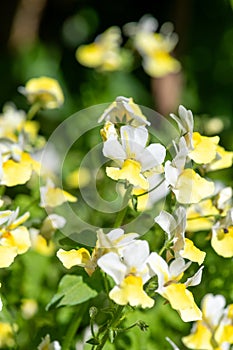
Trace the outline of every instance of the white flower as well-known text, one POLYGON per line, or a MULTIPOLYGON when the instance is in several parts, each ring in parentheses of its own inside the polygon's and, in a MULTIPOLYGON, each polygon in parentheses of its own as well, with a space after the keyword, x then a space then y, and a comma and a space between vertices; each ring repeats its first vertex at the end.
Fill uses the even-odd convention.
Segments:
POLYGON ((103 151, 104 156, 113 160, 119 165, 119 168, 107 167, 106 170, 108 176, 115 180, 126 180, 136 187, 139 187, 143 189, 148 189, 149 183, 143 173, 147 171, 160 166, 163 162, 165 157, 166 151, 165 147, 158 143, 157 144, 153 143, 146 147, 146 145, 148 138, 148 132, 146 128, 142 126, 135 128, 131 126, 122 126, 120 130, 121 138, 121 142, 115 139, 110 139, 104 142, 103 151))
POLYGON ((203 263, 206 253, 202 252, 198 248, 194 246, 193 242, 189 239, 185 238, 186 220, 186 209, 181 206, 174 211, 173 215, 165 211, 161 211, 161 213, 155 218, 155 222, 160 225, 160 226, 167 234, 167 240, 173 243, 172 249, 173 249, 176 258, 180 256, 184 258, 188 259, 193 262, 198 262, 199 265, 203 263))
POLYGON ((48 333, 42 340, 42 342, 38 345, 37 349, 40 350, 61 350, 61 347, 58 341, 54 340, 56 341, 51 342, 50 337, 50 336, 48 333))
POLYGON ((185 168, 186 161, 187 157, 189 151, 184 137, 181 137, 179 141, 178 147, 174 144, 176 150, 176 154, 172 161, 168 160, 165 164, 164 171, 165 169, 165 178, 167 183, 171 188, 176 197, 177 201, 182 204, 198 203, 203 199, 210 196, 214 193, 214 183, 205 179, 198 174, 191 168, 185 168))
POLYGON ((193 148, 192 143, 192 137, 194 124, 193 115, 191 110, 187 110, 184 106, 180 105, 178 109, 178 116, 172 113, 170 114, 171 118, 175 120, 178 125, 179 129, 181 133, 181 136, 185 136, 186 141, 188 146, 190 150, 193 148))
POLYGON ((200 268, 196 274, 183 283, 179 282, 183 276, 183 272, 190 266, 191 262, 185 264, 184 259, 180 258, 174 259, 169 266, 163 258, 157 254, 158 253, 153 252, 148 259, 148 264, 152 270, 158 277, 158 287, 156 291, 170 302, 172 308, 178 311, 181 317, 184 322, 188 322, 197 320, 201 320, 202 315, 200 310, 195 303, 192 293, 186 287, 198 285, 201 281, 202 271, 203 267, 200 268))
POLYGON ((112 277, 116 284, 116 286, 109 292, 109 297, 119 305, 125 305, 129 303, 132 306, 140 306, 144 308, 153 306, 154 302, 143 290, 143 286, 153 275, 148 267, 147 262, 150 253, 148 242, 139 240, 140 241, 135 241, 125 247, 122 251, 120 256, 113 252, 107 253, 100 258, 97 263, 102 270, 112 277))
POLYGON ((107 108, 99 119, 98 121, 99 123, 103 121, 110 121, 113 123, 117 123, 122 122, 130 124, 135 127, 143 125, 150 125, 150 123, 147 119, 142 113, 141 109, 138 105, 134 103, 132 98, 127 98, 123 96, 118 96, 114 102, 107 108))

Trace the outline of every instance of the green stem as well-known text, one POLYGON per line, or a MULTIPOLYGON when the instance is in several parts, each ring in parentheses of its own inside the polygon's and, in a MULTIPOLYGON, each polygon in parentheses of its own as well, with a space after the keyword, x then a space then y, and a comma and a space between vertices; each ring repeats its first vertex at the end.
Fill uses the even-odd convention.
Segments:
POLYGON ((29 120, 33 119, 33 118, 41 108, 41 104, 39 103, 34 103, 30 108, 27 114, 27 119, 29 120))
POLYGON ((153 191, 159 187, 165 180, 166 179, 162 179, 156 186, 149 190, 145 192, 138 195, 134 195, 135 197, 139 197, 147 194, 153 191))
POLYGON ((73 339, 75 336, 83 318, 83 316, 87 309, 87 304, 84 305, 79 307, 78 311, 74 316, 66 333, 62 347, 62 350, 70 350, 73 339))
POLYGON ((96 350, 102 350, 106 343, 109 337, 109 329, 117 326, 122 315, 122 312, 124 308, 124 306, 118 305, 116 309, 116 311, 113 318, 112 319, 109 323, 105 330, 101 339, 99 345, 97 345, 96 350))
POLYGON ((128 208, 128 203, 131 197, 131 194, 133 186, 131 185, 129 185, 125 193, 123 200, 122 206, 123 208, 118 213, 115 221, 114 228, 120 227, 121 226, 126 213, 128 208))

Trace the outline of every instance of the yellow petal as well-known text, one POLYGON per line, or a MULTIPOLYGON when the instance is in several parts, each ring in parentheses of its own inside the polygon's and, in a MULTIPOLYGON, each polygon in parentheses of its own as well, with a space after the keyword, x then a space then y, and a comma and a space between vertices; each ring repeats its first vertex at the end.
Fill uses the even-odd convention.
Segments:
POLYGON ((195 303, 192 293, 185 288, 187 287, 183 284, 177 284, 173 283, 166 287, 164 293, 162 294, 170 303, 172 308, 176 310, 177 310, 180 315, 182 320, 185 322, 189 322, 199 320, 202 318, 202 313, 195 303))
POLYGON ((22 254, 26 252, 31 246, 30 236, 28 231, 26 227, 22 226, 20 226, 10 232, 12 239, 8 240, 10 241, 12 246, 17 247, 17 252, 18 254, 22 254))
POLYGON ((214 191, 214 183, 203 178, 193 170, 189 168, 184 170, 179 177, 176 186, 174 190, 178 202, 185 204, 190 203, 196 203, 200 202, 204 198, 212 195, 214 191))
POLYGON ((227 343, 233 344, 233 325, 228 324, 228 325, 222 323, 217 329, 215 334, 215 338, 218 343, 221 344, 224 342, 229 342, 227 343))
POLYGON ((221 169, 228 168, 232 166, 233 156, 233 152, 227 151, 222 147, 221 146, 217 146, 217 155, 216 160, 214 160, 208 165, 207 170, 209 171, 213 171, 221 169))
POLYGON ((108 176, 114 180, 126 180, 136 187, 139 187, 146 190, 149 186, 148 180, 140 173, 141 171, 141 167, 140 163, 132 159, 128 159, 124 161, 122 168, 122 169, 111 167, 107 167, 106 170, 107 176, 108 176))
POLYGON ((81 248, 77 250, 73 249, 69 251, 66 251, 62 249, 59 249, 57 253, 57 256, 64 266, 65 267, 68 269, 69 269, 75 265, 84 267, 90 263, 91 259, 91 258, 90 254, 88 250, 84 248, 81 248))
POLYGON ((209 137, 203 136, 198 133, 199 132, 194 132, 193 135, 192 139, 194 148, 194 150, 189 153, 189 158, 195 161, 196 163, 201 164, 205 164, 209 163, 213 160, 215 159, 216 155, 217 145, 219 141, 219 136, 209 137))
POLYGON ((211 229, 215 221, 215 217, 214 216, 219 214, 219 213, 218 209, 214 206, 211 199, 206 199, 208 200, 204 200, 199 203, 195 205, 191 205, 187 210, 187 223, 186 230, 188 231, 197 232, 195 231, 209 230, 211 229), (207 217, 202 217, 204 216, 209 216, 207 217))
POLYGON ((185 239, 185 243, 184 248, 181 254, 182 257, 189 260, 193 262, 197 262, 200 266, 202 264, 205 258, 206 255, 207 254, 196 247, 195 247, 193 242, 190 240, 186 238, 185 239))
POLYGON ((125 305, 129 303, 132 306, 140 306, 143 308, 147 308, 147 307, 151 308, 154 304, 154 300, 152 299, 144 292, 143 287, 143 283, 141 277, 135 276, 130 275, 124 279, 120 287, 116 286, 110 291, 109 296, 110 298, 120 305, 125 305))
POLYGON ((51 109, 59 107, 63 104, 64 100, 64 96, 61 88, 59 84, 55 79, 48 77, 42 76, 42 77, 30 79, 26 84, 25 87, 25 92, 30 103, 33 104, 38 102, 45 108, 51 109))
POLYGON ((213 350, 213 347, 211 343, 212 334, 210 330, 201 322, 197 322, 197 327, 195 331, 191 334, 182 338, 182 341, 187 348, 198 350, 198 349, 213 350))
POLYGON ((226 258, 229 258, 233 256, 233 226, 231 226, 227 228, 228 233, 227 231, 226 234, 223 229, 218 229, 220 230, 216 233, 213 233, 211 241, 211 244, 213 248, 216 252, 217 254, 226 258))
MULTIPOLYGON (((149 194, 144 192, 146 191, 145 190, 136 188, 134 188, 132 192, 133 195, 139 195, 141 196, 137 197, 137 210, 139 211, 143 211, 147 209, 148 202, 149 198, 149 194), (143 195, 141 194, 146 193, 143 195)), ((130 200, 130 205, 132 206, 131 202, 130 200)))
POLYGON ((53 254, 55 250, 55 246, 54 244, 50 239, 49 244, 44 237, 39 234, 38 234, 34 240, 33 241, 33 249, 42 255, 49 256, 53 255, 53 254))
POLYGON ((0 268, 4 268, 9 266, 13 263, 14 259, 17 255, 17 249, 16 247, 0 246, 0 268))
POLYGON ((181 67, 180 63, 167 52, 165 51, 157 51, 152 54, 153 55, 146 56, 144 57, 143 66, 144 69, 146 73, 152 77, 156 77, 158 78, 166 75, 170 73, 174 73, 179 71, 181 67))
POLYGON ((59 206, 60 205, 67 201, 74 202, 78 201, 76 200, 78 199, 69 193, 59 188, 51 188, 53 187, 49 188, 48 189, 45 195, 44 202, 44 206, 53 207, 59 206))
POLYGON ((85 45, 81 45, 76 51, 76 58, 78 62, 85 66, 92 68, 95 68, 99 66, 103 63, 104 49, 102 46, 96 43, 91 43, 93 44, 85 45))
POLYGON ((3 164, 3 174, 1 183, 6 186, 10 187, 22 184, 24 184, 30 179, 32 172, 32 163, 30 162, 21 160, 20 162, 15 162, 14 160, 10 159, 3 164))

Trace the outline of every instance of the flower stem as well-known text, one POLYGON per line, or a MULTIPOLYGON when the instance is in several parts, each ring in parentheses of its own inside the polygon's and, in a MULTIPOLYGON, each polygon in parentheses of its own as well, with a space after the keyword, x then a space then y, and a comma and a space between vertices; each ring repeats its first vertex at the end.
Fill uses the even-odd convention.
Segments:
POLYGON ((84 313, 87 311, 87 304, 84 304, 78 308, 78 312, 76 313, 75 314, 66 333, 62 347, 62 350, 70 350, 73 339, 80 325, 83 318, 84 313))
POLYGON ((28 112, 27 113, 27 119, 29 120, 33 119, 33 118, 36 114, 41 108, 41 104, 39 103, 34 103, 30 108, 28 112))
POLYGON ((116 327, 118 324, 122 315, 122 314, 124 307, 125 306, 119 305, 118 305, 115 312, 113 317, 111 321, 109 323, 104 332, 99 344, 97 346, 95 350, 102 350, 106 343, 109 337, 109 329, 112 328, 116 327))
POLYGON ((114 228, 120 227, 121 226, 126 213, 127 212, 129 199, 131 198, 131 194, 133 186, 131 185, 129 185, 124 195, 122 206, 122 208, 118 213, 115 221, 114 228))

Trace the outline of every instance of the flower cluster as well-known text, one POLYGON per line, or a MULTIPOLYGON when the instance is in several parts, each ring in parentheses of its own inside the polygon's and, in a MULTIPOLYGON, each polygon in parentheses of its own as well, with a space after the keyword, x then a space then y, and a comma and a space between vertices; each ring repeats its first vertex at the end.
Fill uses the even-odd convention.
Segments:
POLYGON ((133 22, 125 24, 123 28, 123 32, 125 36, 129 37, 129 41, 125 47, 121 46, 123 39, 120 28, 116 26, 111 27, 101 34, 96 37, 93 43, 79 46, 76 52, 76 58, 80 64, 90 68, 94 68, 100 71, 110 71, 123 70, 132 66, 131 58, 136 52, 142 57, 142 67, 147 74, 152 77, 161 77, 170 73, 175 73, 179 71, 181 67, 180 62, 171 55, 178 41, 178 36, 173 31, 173 25, 169 22, 164 23, 161 27, 160 32, 157 32, 158 24, 157 20, 152 15, 145 15, 140 19, 138 23, 133 22))
MULTIPOLYGON (((57 256, 68 269, 74 266, 83 266, 90 277, 98 267, 109 276, 114 283, 109 293, 109 298, 119 305, 128 305, 149 308, 153 307, 156 292, 168 301, 173 309, 177 310, 182 320, 186 322, 197 320, 202 320, 202 312, 195 303, 193 295, 188 288, 200 284, 202 275, 203 265, 206 254, 194 245, 193 241, 184 234, 189 230, 189 220, 194 207, 199 205, 216 197, 214 182, 204 177, 208 171, 213 171, 212 165, 220 161, 218 169, 231 166, 232 162, 232 152, 223 151, 220 156, 218 147, 219 137, 209 137, 203 136, 193 130, 194 125, 192 112, 181 105, 178 111, 178 116, 172 114, 171 119, 177 123, 179 134, 178 139, 172 140, 172 149, 164 146, 160 143, 150 143, 150 137, 148 129, 150 123, 138 105, 134 103, 133 99, 120 96, 103 112, 99 119, 99 123, 104 123, 100 133, 103 140, 103 155, 111 162, 106 168, 106 175, 113 180, 124 184, 126 195, 137 200, 153 192, 158 193, 153 196, 154 204, 159 200, 158 189, 162 187, 165 195, 173 196, 173 210, 169 211, 163 210, 154 219, 155 225, 159 225, 165 234, 165 244, 159 253, 150 251, 149 242, 139 239, 140 233, 125 233, 121 226, 105 234, 102 229, 97 231, 96 245, 92 252, 85 248, 73 249, 68 251, 61 249, 57 252, 57 256), (186 271, 192 263, 197 263, 201 266, 193 276, 185 279, 186 271), (146 290, 151 281, 156 281, 157 286, 152 293, 146 290), (161 257, 166 250, 166 258, 161 257)), ((225 240, 231 240, 232 209, 226 210, 226 203, 228 199, 222 190, 218 200, 219 210, 221 206, 221 221, 213 225, 213 232, 217 231, 226 235, 225 240)), ((194 216, 195 220, 201 220, 201 213, 197 210, 199 217, 194 216)), ((216 238, 213 233, 212 241, 216 238)))

